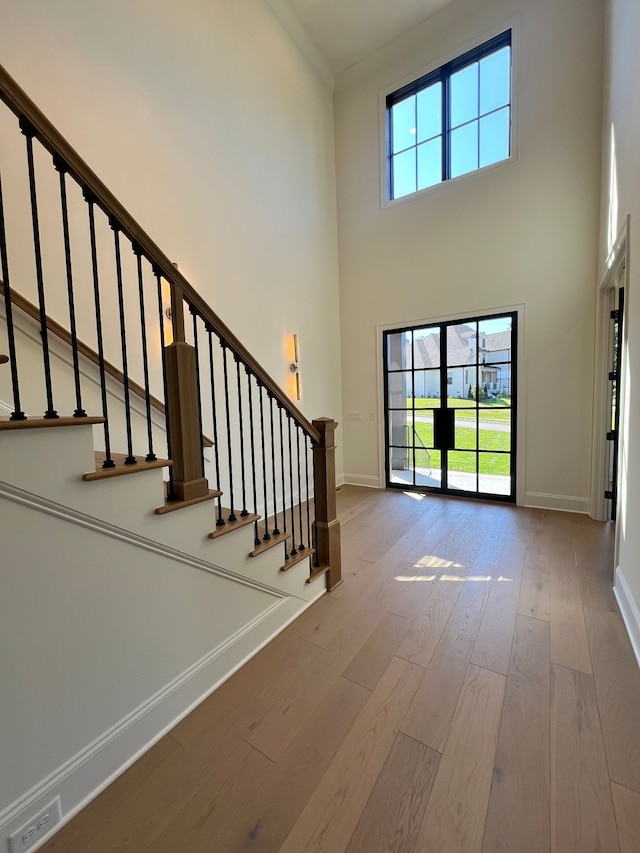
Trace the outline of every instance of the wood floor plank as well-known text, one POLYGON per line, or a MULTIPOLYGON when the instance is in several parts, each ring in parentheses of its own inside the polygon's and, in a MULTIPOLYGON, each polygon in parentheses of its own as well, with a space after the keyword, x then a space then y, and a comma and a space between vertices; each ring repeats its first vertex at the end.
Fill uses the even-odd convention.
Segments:
POLYGON ((528 547, 526 553, 518 607, 518 614, 548 621, 550 620, 550 570, 549 557, 535 550, 528 547))
POLYGON ((432 853, 451 853, 458 850, 467 853, 480 853, 491 784, 506 679, 501 675, 470 665, 460 695, 445 748, 440 762, 415 849, 432 853))
POLYGON ((367 641, 357 653, 343 672, 344 677, 370 690, 374 689, 394 656, 397 649, 404 638, 411 625, 411 621, 391 613, 380 622, 367 641))
POLYGON ((55 835, 47 844, 48 853, 76 853, 93 849, 96 844, 96 836, 100 836, 102 827, 117 815, 118 810, 129 796, 131 791, 135 791, 149 779, 154 777, 162 766, 184 750, 171 736, 166 736, 159 741, 146 753, 55 835))
POLYGON ((519 540, 510 540, 506 543, 498 564, 498 576, 494 579, 470 661, 477 665, 494 671, 506 676, 509 668, 509 663, 526 548, 525 542, 519 540))
POLYGON ((398 734, 345 853, 371 853, 378 850, 387 853, 415 853, 417 837, 432 788, 440 758, 438 753, 411 738, 398 734))
POLYGON ((577 569, 581 586, 581 598, 583 606, 600 608, 618 614, 618 609, 613 590, 613 571, 608 567, 603 570, 597 570, 587 564, 578 564, 577 569))
POLYGON ((235 853, 271 853, 278 850, 306 804, 341 744, 371 695, 370 691, 341 677, 303 726, 280 760, 272 769, 233 823, 226 831, 224 850, 235 853))
POLYGON ((597 608, 585 608, 585 615, 594 673, 594 677, 610 779, 640 793, 640 671, 620 616, 597 608))
POLYGON ((552 559, 550 566, 550 586, 551 592, 550 617, 551 661, 556 664, 591 674, 592 669, 583 611, 579 578, 573 556, 560 555, 557 559, 552 559))
POLYGON ((423 672, 421 668, 395 657, 359 716, 280 850, 281 853, 335 853, 345 849, 354 830, 398 732, 401 721, 411 701, 423 672))
POLYGON ((398 649, 397 656, 426 668, 431 660, 463 587, 463 583, 454 583, 449 581, 437 580, 432 594, 419 615, 414 621, 409 631, 398 649))
POLYGON ((595 690, 592 676, 553 663, 552 667, 551 692, 551 848, 553 853, 618 853, 619 845, 595 690))
POLYGON ((549 625, 546 621, 517 616, 513 645, 507 681, 482 851, 486 853, 547 853, 550 849, 550 692, 549 625))
POLYGON ((230 851, 229 838, 233 833, 237 823, 257 793, 266 782, 273 765, 270 760, 243 741, 225 763, 202 785, 170 823, 159 832, 157 823, 151 830, 146 843, 124 848, 129 851, 149 851, 153 853, 175 853, 183 850, 192 853, 210 853, 214 851, 230 851))
POLYGON ((186 746, 202 737, 204 732, 209 737, 212 719, 216 721, 221 741, 226 747, 226 742, 236 734, 240 740, 254 729, 270 709, 276 699, 309 670, 322 652, 319 648, 294 636, 289 627, 243 666, 243 679, 232 678, 222 685, 172 730, 171 734, 181 744, 186 746))
POLYGON ((328 689, 341 677, 343 671, 369 638, 378 625, 386 616, 383 593, 379 592, 361 606, 352 609, 350 620, 343 625, 328 645, 300 676, 289 691, 280 693, 266 713, 247 737, 248 742, 277 762, 304 722, 315 709, 328 689))
POLYGON ((466 581, 416 694, 402 726, 402 732, 437 751, 442 752, 467 669, 490 589, 490 585, 487 578, 481 581, 466 581))
POLYGON ((628 789, 613 782, 611 786, 620 845, 621 853, 636 853, 640 848, 640 793, 628 789))

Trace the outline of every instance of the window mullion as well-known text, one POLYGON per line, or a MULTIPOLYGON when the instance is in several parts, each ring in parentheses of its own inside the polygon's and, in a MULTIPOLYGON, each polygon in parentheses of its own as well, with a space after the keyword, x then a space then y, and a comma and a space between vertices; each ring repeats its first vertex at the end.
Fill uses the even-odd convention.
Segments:
POLYGON ((442 180, 444 181, 450 178, 450 158, 451 158, 450 145, 450 74, 443 71, 442 78, 442 180))

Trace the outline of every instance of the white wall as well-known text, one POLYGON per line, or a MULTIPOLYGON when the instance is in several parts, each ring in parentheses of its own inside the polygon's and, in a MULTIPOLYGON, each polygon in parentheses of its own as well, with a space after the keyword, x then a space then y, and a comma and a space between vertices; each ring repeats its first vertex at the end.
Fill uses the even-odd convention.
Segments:
POLYGON ((637 520, 640 509, 640 453, 637 440, 637 431, 640 420, 640 401, 637 371, 640 364, 640 269, 636 255, 640 234, 640 160, 637 153, 640 140, 640 103, 637 93, 637 82, 640 77, 640 59, 636 37, 640 29, 640 7, 635 0, 608 0, 606 28, 606 69, 603 126, 602 199, 600 238, 600 262, 603 269, 608 254, 626 218, 630 214, 628 285, 626 296, 626 344, 624 402, 620 452, 621 482, 619 497, 617 532, 619 538, 617 592, 625 611, 626 621, 640 659, 640 531, 637 520))
POLYGON ((264 0, 187 0, 178 4, 169 0, 115 0, 104 5, 73 0, 47 1, 0 0, 0 53, 3 65, 64 135, 270 373, 283 386, 289 375, 284 343, 288 332, 298 333, 303 391, 302 409, 308 417, 330 416, 340 420, 341 408, 333 111, 331 91, 303 56, 264 0))
MULTIPOLYGON (((524 362, 520 365, 524 468, 523 499, 525 503, 585 511, 589 510, 594 319, 593 285, 597 275, 597 234, 599 191, 603 4, 600 0, 486 0, 458 0, 336 79, 336 133, 344 411, 379 411, 376 326, 416 322, 451 315, 465 316, 519 304, 525 305, 524 362), (465 177, 383 210, 381 206, 380 165, 381 94, 481 42, 509 25, 514 28, 516 155, 513 161, 465 177)), ((377 482, 380 456, 379 425, 365 417, 359 422, 345 422, 345 473, 352 482, 377 482)))

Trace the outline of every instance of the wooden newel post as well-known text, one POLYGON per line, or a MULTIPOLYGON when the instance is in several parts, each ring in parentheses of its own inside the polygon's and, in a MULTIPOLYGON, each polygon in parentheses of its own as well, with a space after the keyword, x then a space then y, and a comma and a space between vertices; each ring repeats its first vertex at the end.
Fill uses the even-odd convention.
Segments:
POLYGON ((336 422, 328 418, 319 418, 312 421, 314 427, 319 431, 321 439, 319 444, 314 444, 316 521, 315 530, 315 545, 320 563, 329 566, 327 577, 327 587, 329 591, 342 582, 341 563, 340 524, 336 516, 335 438, 336 422))
POLYGON ((167 379, 167 408, 171 441, 172 472, 175 497, 179 500, 188 500, 208 495, 208 481, 203 475, 202 451, 197 392, 196 362, 194 348, 185 342, 183 296, 180 288, 171 283, 171 314, 173 334, 173 342, 165 348, 167 379))

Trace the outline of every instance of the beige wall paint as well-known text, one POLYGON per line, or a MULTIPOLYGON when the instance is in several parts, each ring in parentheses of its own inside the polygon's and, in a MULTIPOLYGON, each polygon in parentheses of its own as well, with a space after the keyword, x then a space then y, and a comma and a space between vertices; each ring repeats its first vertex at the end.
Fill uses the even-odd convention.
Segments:
POLYGON ((378 426, 366 416, 361 422, 346 422, 346 411, 380 411, 376 355, 379 344, 375 327, 453 315, 469 315, 520 303, 525 305, 526 334, 521 375, 524 389, 524 502, 589 510, 594 318, 593 287, 597 272, 595 237, 598 222, 603 8, 601 0, 540 1, 492 0, 482 4, 459 0, 336 79, 336 133, 345 435, 345 468, 347 479, 372 483, 377 479, 381 453, 378 426), (515 42, 516 156, 512 161, 438 187, 410 200, 381 209, 380 168, 381 94, 507 27, 513 25, 515 42))
POLYGON ((187 0, 178 4, 169 0, 116 0, 106 3, 0 0, 0 53, 3 65, 54 123, 270 373, 282 385, 289 376, 284 341, 288 332, 298 333, 303 391, 302 409, 308 417, 331 416, 340 420, 341 397, 333 110, 332 95, 263 0, 187 0))
MULTIPOLYGON (((626 371, 624 416, 621 425, 620 465, 621 477, 617 531, 619 538, 618 565, 624 574, 637 614, 640 609, 640 533, 637 522, 640 505, 640 455, 637 442, 637 431, 640 420, 640 403, 637 371, 640 364, 640 308, 638 302, 640 291, 640 270, 635 256, 640 238, 640 161, 638 155, 640 136, 640 102, 637 95, 637 82, 640 77, 640 57, 638 53, 636 36, 640 29, 640 7, 635 0, 608 0, 606 28, 606 66, 603 129, 602 188, 600 262, 603 270, 614 239, 630 214, 628 289, 626 296, 626 371)), ((635 624, 636 633, 640 628, 640 624, 635 624)))

